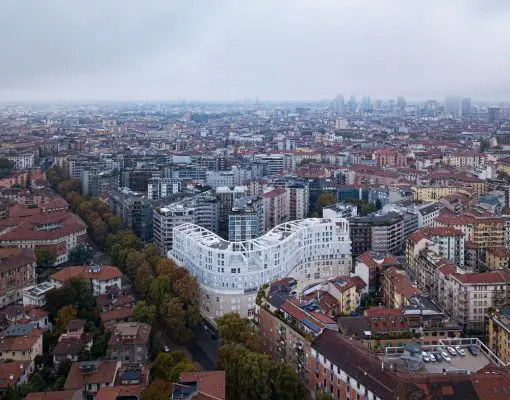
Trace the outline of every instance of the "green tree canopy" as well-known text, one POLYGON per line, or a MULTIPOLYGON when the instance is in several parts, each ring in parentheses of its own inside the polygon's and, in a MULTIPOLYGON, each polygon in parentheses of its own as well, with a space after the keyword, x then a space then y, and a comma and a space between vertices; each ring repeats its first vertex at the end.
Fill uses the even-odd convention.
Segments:
POLYGON ((159 353, 154 362, 153 363, 151 373, 154 378, 174 382, 178 381, 180 373, 185 372, 190 372, 195 370, 194 364, 185 357, 184 353, 180 352, 172 352, 168 353, 159 353))
POLYGON ((142 300, 136 304, 135 309, 135 317, 138 322, 145 322, 151 324, 153 324, 155 320, 157 315, 156 306, 152 304, 148 304, 146 301, 142 300))
POLYGON ((45 247, 38 247, 35 249, 35 253, 37 261, 37 265, 40 267, 46 267, 54 265, 57 259, 57 255, 55 251, 49 248, 45 247))
POLYGON ((93 250, 89 247, 85 245, 79 245, 70 250, 69 256, 69 263, 72 265, 84 265, 88 264, 92 261, 93 255, 93 250))
POLYGON ((259 337, 257 331, 251 326, 251 322, 246 318, 242 318, 238 313, 233 312, 225 314, 217 320, 218 331, 222 344, 235 346, 242 345, 252 351, 259 351, 259 337))

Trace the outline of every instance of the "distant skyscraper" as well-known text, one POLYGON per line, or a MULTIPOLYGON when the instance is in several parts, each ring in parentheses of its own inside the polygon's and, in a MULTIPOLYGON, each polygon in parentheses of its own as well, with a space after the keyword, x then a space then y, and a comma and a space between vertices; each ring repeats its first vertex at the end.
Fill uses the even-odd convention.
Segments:
POLYGON ((458 97, 454 97, 450 96, 445 98, 445 112, 451 114, 455 116, 458 116, 460 111, 461 99, 458 97))
POLYGON ((372 105, 371 98, 368 96, 364 96, 362 103, 363 110, 366 111, 372 111, 373 107, 372 105))
POLYGON ((398 98, 397 96, 397 106, 399 109, 403 109, 405 108, 407 103, 406 102, 405 98, 403 96, 399 96, 398 98))
POLYGON ((463 118, 467 118, 470 116, 471 112, 471 99, 468 97, 466 97, 462 99, 461 108, 461 117, 463 118))
POLYGON ((392 112, 394 111, 395 107, 395 101, 394 99, 390 99, 389 102, 389 111, 392 112))
POLYGON ((500 108, 498 107, 490 107, 488 108, 487 117, 487 122, 490 123, 498 123, 500 119, 500 113, 501 115, 500 108))
POLYGON ((332 110, 334 114, 339 115, 343 115, 345 112, 345 107, 344 100, 343 96, 339 95, 337 95, 334 99, 332 105, 332 110))
POLYGON ((355 96, 350 96, 349 103, 349 110, 352 112, 356 111, 357 107, 357 102, 355 96))

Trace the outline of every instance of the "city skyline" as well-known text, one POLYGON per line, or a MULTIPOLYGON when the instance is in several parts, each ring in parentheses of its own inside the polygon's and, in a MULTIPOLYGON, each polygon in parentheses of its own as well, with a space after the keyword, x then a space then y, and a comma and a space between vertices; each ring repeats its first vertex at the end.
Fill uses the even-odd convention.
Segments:
POLYGON ((316 101, 330 99, 337 93, 363 95, 368 94, 374 99, 401 96, 415 100, 442 99, 452 95, 495 102, 510 99, 510 83, 506 73, 510 66, 509 55, 500 49, 498 38, 508 36, 510 28, 506 23, 510 8, 502 1, 435 1, 419 4, 394 0, 382 3, 325 1, 318 4, 306 0, 273 2, 263 1, 253 4, 225 1, 213 4, 199 1, 173 2, 157 1, 147 5, 92 1, 70 5, 56 0, 47 2, 3 3, 0 7, 0 35, 12 39, 1 42, 0 49, 6 57, 0 68, 0 102, 58 101, 133 101, 141 99, 158 101, 172 99, 217 101, 260 97, 265 100, 316 101))

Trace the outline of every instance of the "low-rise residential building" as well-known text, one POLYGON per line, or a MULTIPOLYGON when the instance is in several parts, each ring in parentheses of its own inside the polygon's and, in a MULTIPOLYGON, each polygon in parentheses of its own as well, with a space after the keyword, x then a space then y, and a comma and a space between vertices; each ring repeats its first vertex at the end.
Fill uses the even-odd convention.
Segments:
POLYGON ((38 392, 28 393, 24 400, 83 400, 83 395, 81 390, 63 390, 61 391, 56 391, 38 392))
POLYGON ((94 296, 106 293, 110 287, 115 286, 121 290, 122 286, 123 273, 116 267, 108 265, 94 265, 88 266, 69 266, 51 275, 51 283, 55 285, 56 288, 60 288, 71 279, 79 279, 84 280, 90 283, 93 291, 94 296))
POLYGON ((43 330, 36 327, 36 324, 32 323, 25 324, 17 324, 11 325, 1 333, 2 339, 0 342, 0 359, 10 359, 18 361, 25 360, 29 360, 33 361, 37 356, 43 354, 43 330))
POLYGON ((12 387, 18 387, 26 383, 34 371, 34 362, 31 360, 24 360, 26 361, 21 361, 6 363, 0 363, 0 395, 6 392, 6 390, 12 387))
POLYGON ((98 390, 103 387, 113 387, 115 383, 115 379, 118 371, 121 365, 121 361, 103 360, 97 360, 95 361, 90 361, 76 362, 72 364, 68 374, 64 386, 64 390, 78 390, 82 391, 83 398, 89 400, 95 400, 98 390))
POLYGON ((38 247, 45 247, 51 249, 58 255, 55 264, 61 264, 68 261, 70 251, 77 246, 87 242, 87 228, 84 222, 77 215, 67 212, 56 212, 44 215, 36 215, 31 217, 21 218, 11 218, 0 221, 0 246, 5 247, 13 247, 34 249, 38 247))
POLYGON ((173 389, 169 400, 204 400, 208 399, 215 400, 226 400, 225 371, 201 371, 199 372, 193 372, 181 373, 179 377, 179 381, 173 384, 173 389))
POLYGON ((117 324, 122 323, 131 322, 135 320, 135 315, 134 308, 125 308, 121 307, 102 312, 100 314, 101 323, 106 331, 110 331, 114 330, 117 324))
POLYGON ((36 273, 36 257, 33 249, 27 248, 0 248, 0 305, 5 306, 21 299, 25 288, 32 286, 36 283, 37 276, 36 273))
POLYGON ((489 349, 495 353, 497 357, 503 361, 508 366, 510 366, 510 307, 504 307, 499 310, 490 310, 485 317, 486 321, 486 329, 487 345, 489 349))
POLYGON ((120 323, 116 325, 108 342, 108 359, 135 362, 145 362, 149 355, 151 326, 145 323, 129 322, 131 323, 120 323))
POLYGON ((55 288, 55 284, 49 281, 45 281, 37 285, 25 287, 23 291, 23 305, 29 307, 43 307, 46 303, 46 293, 55 288))
POLYGON ((358 215, 358 210, 357 206, 352 204, 346 203, 338 203, 322 208, 322 216, 325 218, 347 218, 354 217, 358 215))

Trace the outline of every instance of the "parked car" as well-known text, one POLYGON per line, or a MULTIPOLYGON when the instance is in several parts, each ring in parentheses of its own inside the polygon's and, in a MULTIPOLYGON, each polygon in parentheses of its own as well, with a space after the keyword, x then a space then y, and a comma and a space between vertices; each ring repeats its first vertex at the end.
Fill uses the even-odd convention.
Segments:
POLYGON ((450 346, 448 346, 447 349, 449 353, 453 356, 456 356, 457 354, 454 348, 450 346))
POLYGON ((464 349, 459 345, 456 345, 455 348, 456 351, 459 355, 464 356, 466 355, 466 353, 464 349))
POLYGON ((169 351, 170 353, 170 349, 168 345, 164 345, 164 351, 168 353, 169 351))
POLYGON ((441 353, 437 352, 433 354, 435 355, 434 356, 437 362, 441 362, 444 361, 443 356, 442 358, 441 353))
POLYGON ((446 351, 442 351, 441 354, 442 358, 446 361, 449 362, 451 361, 451 357, 449 355, 446 351))
POLYGON ((472 344, 468 347, 470 353, 474 356, 477 356, 478 354, 478 347, 476 345, 472 344))
POLYGON ((427 352, 423 351, 422 352, 422 357, 425 362, 429 362, 430 360, 429 354, 427 352))
POLYGON ((436 359, 432 352, 430 352, 429 357, 431 362, 435 362, 436 360, 436 359))

